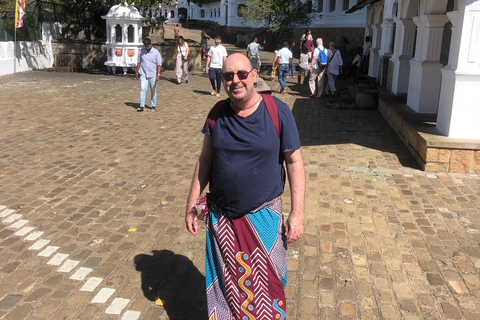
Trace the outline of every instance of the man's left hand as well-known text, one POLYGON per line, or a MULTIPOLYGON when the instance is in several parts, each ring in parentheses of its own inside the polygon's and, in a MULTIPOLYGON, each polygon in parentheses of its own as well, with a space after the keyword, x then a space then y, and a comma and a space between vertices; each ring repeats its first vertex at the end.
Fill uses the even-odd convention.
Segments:
POLYGON ((286 242, 288 243, 292 243, 300 238, 303 234, 304 225, 304 220, 303 213, 301 213, 291 212, 287 220, 286 225, 285 235, 287 238, 286 242))
POLYGON ((160 75, 157 74, 156 79, 156 81, 159 81, 160 79, 160 75))

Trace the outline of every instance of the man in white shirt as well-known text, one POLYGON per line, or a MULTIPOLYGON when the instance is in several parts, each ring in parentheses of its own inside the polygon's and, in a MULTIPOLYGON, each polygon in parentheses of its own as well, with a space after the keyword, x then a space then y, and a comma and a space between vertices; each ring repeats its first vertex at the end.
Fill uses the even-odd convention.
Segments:
POLYGON ((324 88, 324 75, 326 70, 328 58, 328 50, 323 47, 323 39, 319 37, 316 41, 317 46, 314 50, 310 67, 310 71, 309 86, 311 93, 310 98, 321 98, 324 88), (317 94, 314 93, 318 90, 317 94))
POLYGON ((221 71, 225 60, 227 56, 227 52, 225 48, 221 43, 221 38, 218 34, 215 38, 215 45, 210 48, 208 54, 206 64, 205 72, 209 74, 209 78, 212 86, 213 91, 211 93, 212 96, 220 97, 221 83, 221 71))
POLYGON ((284 42, 284 46, 280 51, 279 49, 277 57, 278 73, 278 80, 281 87, 280 92, 281 93, 285 93, 285 88, 286 78, 290 70, 290 66, 293 58, 292 52, 287 48, 289 47, 288 42, 284 42))
POLYGON ((368 75, 369 67, 369 59, 370 49, 372 44, 371 39, 369 36, 365 36, 365 41, 362 48, 363 49, 362 64, 362 72, 367 73, 368 75))
MULTIPOLYGON (((252 43, 250 43, 247 47, 247 49, 246 54, 249 58, 254 68, 259 72, 260 72, 261 64, 261 60, 259 56, 259 50, 263 50, 263 46, 256 42, 258 41, 257 37, 255 37, 252 43)), ((266 41, 265 39, 262 44, 265 45, 266 41)))

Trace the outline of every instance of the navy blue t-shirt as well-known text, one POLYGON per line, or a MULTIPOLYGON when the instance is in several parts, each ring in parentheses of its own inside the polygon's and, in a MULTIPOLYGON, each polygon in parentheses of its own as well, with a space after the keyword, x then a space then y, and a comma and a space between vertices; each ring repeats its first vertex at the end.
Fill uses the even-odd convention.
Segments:
POLYGON ((282 194, 284 189, 282 175, 283 167, 283 153, 296 150, 300 148, 299 136, 294 118, 288 106, 274 97, 279 112, 280 138, 279 138, 263 100, 255 112, 246 117, 239 116, 232 110, 230 105, 225 102, 211 133, 208 123, 208 118, 201 133, 212 135, 213 165, 209 185, 211 198, 219 208, 232 214, 248 213, 267 201, 269 201, 282 194))

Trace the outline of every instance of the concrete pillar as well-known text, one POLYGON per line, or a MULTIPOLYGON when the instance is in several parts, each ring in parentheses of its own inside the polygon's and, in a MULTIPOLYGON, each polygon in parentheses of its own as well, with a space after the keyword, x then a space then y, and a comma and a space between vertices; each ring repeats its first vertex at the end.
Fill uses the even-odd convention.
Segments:
POLYGON ((114 24, 110 26, 111 31, 110 32, 110 43, 114 43, 116 39, 116 29, 115 31, 116 24, 114 24))
POLYGON ((323 13, 327 13, 330 12, 330 0, 324 0, 323 3, 323 13))
POLYGON ((336 0, 335 11, 336 12, 343 12, 343 0, 336 0))
POLYGON ((441 69, 443 65, 439 63, 444 26, 448 19, 446 15, 424 15, 413 19, 418 28, 415 57, 410 62, 410 73, 408 91, 407 104, 414 110, 419 113, 437 113, 438 103, 441 81, 441 69))
POLYGON ((379 53, 382 33, 381 25, 377 24, 371 26, 372 28, 372 35, 371 37, 372 45, 370 49, 370 58, 368 75, 374 78, 377 78, 378 74, 379 57, 379 53))
POLYGON ((141 43, 143 42, 143 33, 142 22, 140 22, 140 24, 138 26, 138 42, 141 43))
POLYGON ((377 81, 381 86, 386 86, 388 75, 389 61, 393 53, 394 35, 395 27, 395 23, 393 19, 385 19, 382 24, 382 28, 381 41, 379 55, 380 55, 379 60, 378 74, 377 81))
POLYGON ((392 79, 392 87, 391 89, 394 94, 406 94, 408 91, 408 87, 410 71, 410 66, 409 62, 413 57, 415 46, 415 41, 416 27, 412 20, 408 19, 403 20, 398 18, 396 20, 396 30, 394 50, 391 60, 393 62, 392 79))
POLYGON ((480 3, 473 4, 474 0, 469 0, 466 5, 459 7, 459 11, 447 12, 448 17, 452 24, 452 37, 448 64, 441 70, 442 78, 437 120, 437 127, 441 133, 451 138, 472 139, 480 139, 480 109, 478 101, 480 101, 480 56, 479 52, 480 36, 480 22, 478 18, 478 13, 480 9, 480 3))

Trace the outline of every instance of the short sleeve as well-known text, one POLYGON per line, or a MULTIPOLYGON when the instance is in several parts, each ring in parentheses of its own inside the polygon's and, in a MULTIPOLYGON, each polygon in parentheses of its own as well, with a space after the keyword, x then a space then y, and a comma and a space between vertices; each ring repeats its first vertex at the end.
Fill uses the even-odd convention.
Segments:
POLYGON ((201 131, 204 135, 211 135, 210 126, 209 128, 208 120, 208 116, 201 131))

